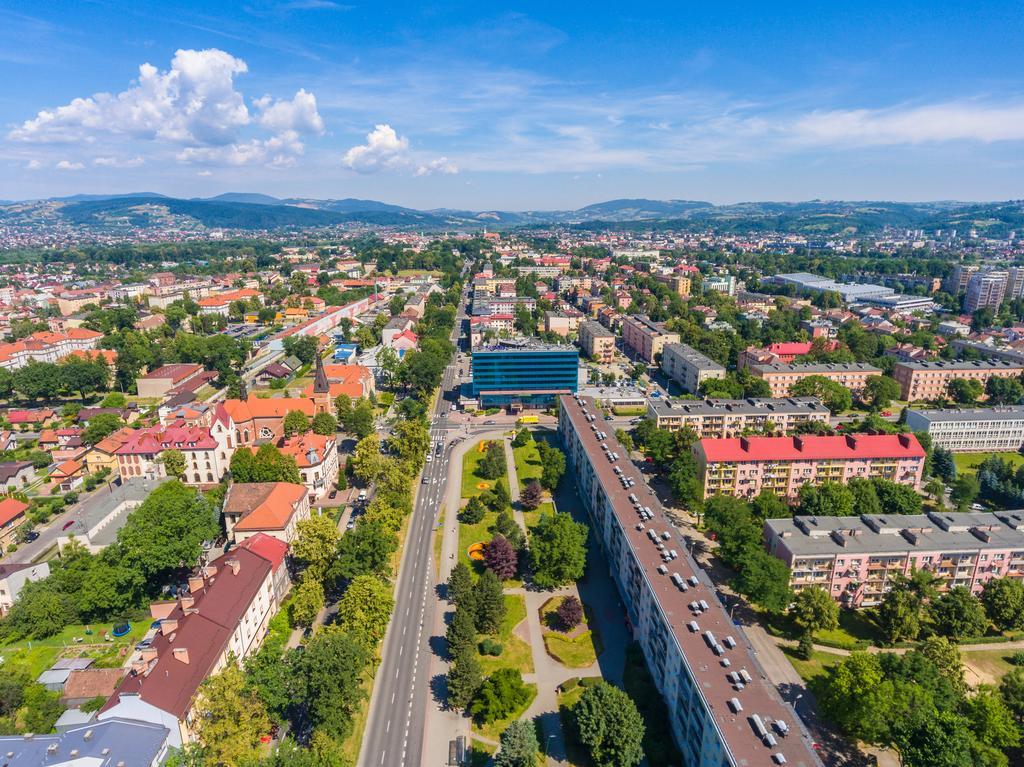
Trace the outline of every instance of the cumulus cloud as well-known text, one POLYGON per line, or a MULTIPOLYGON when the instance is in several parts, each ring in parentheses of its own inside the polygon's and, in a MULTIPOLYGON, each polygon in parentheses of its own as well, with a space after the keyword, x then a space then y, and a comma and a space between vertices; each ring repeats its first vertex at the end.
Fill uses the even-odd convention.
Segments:
POLYGON ((92 164, 99 167, 126 168, 131 168, 138 167, 144 164, 144 158, 137 156, 129 158, 123 158, 112 156, 99 156, 92 159, 92 164))
POLYGON ((411 170, 417 176, 426 175, 437 172, 444 173, 458 173, 458 167, 445 157, 419 160, 414 156, 408 138, 400 135, 388 124, 378 124, 366 137, 366 143, 349 148, 342 159, 343 166, 359 173, 366 174, 384 171, 411 170))
POLYGON ((36 159, 32 159, 26 164, 26 168, 30 170, 37 170, 42 167, 42 163, 36 159))
POLYGON ((80 162, 76 162, 67 160, 60 160, 55 167, 59 170, 63 170, 76 171, 84 168, 84 164, 80 162))
MULTIPOLYGON (((139 66, 139 78, 120 93, 98 93, 52 109, 46 109, 12 129, 7 136, 12 141, 30 143, 91 143, 122 140, 149 141, 177 147, 176 158, 184 162, 214 162, 232 165, 265 162, 274 165, 284 164, 304 151, 301 135, 321 135, 325 128, 314 95, 302 88, 289 100, 265 96, 252 102, 255 114, 251 113, 243 93, 236 88, 235 77, 249 71, 245 61, 219 49, 177 50, 167 70, 162 71, 148 62, 139 66)), ((132 167, 142 163, 142 158, 121 159, 103 154, 92 161, 98 166, 132 167)))

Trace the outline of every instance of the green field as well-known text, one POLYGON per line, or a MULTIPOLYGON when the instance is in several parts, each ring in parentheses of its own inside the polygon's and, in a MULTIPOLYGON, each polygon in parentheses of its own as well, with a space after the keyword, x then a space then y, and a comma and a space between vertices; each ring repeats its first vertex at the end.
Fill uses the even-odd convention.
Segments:
POLYGON ((484 453, 479 451, 479 443, 466 453, 463 459, 462 484, 462 498, 470 498, 480 494, 485 490, 491 488, 499 480, 488 480, 476 474, 477 467, 483 457, 484 453), (484 483, 486 487, 477 486, 484 483))
POLYGON ((804 660, 797 657, 795 648, 783 647, 782 651, 804 681, 809 682, 826 673, 827 669, 843 660, 843 656, 832 653, 813 651, 810 660, 804 660))
POLYGON ((517 476, 521 489, 532 480, 539 480, 543 471, 538 450, 535 442, 531 441, 525 445, 513 449, 517 476))
POLYGON ((1024 455, 1017 452, 1001 452, 999 453, 954 453, 954 460, 958 475, 964 473, 975 473, 980 465, 988 458, 994 455, 999 457, 1010 464, 1015 469, 1024 465, 1024 455))
POLYGON ((488 675, 500 668, 506 667, 517 669, 522 673, 532 673, 534 669, 530 645, 513 633, 515 629, 526 617, 525 598, 521 595, 505 594, 506 615, 496 635, 480 635, 479 640, 487 638, 500 642, 503 646, 503 652, 497 656, 479 655, 479 661, 484 675, 488 675))

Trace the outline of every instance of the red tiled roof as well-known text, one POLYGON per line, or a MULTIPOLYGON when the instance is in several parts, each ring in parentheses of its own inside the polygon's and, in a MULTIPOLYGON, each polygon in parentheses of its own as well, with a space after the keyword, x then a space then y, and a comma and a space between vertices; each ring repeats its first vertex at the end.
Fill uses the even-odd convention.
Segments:
POLYGON ((201 365, 190 363, 177 363, 162 366, 156 369, 151 371, 140 377, 142 380, 155 379, 170 379, 174 384, 190 376, 195 374, 203 369, 201 365))
POLYGON ((324 461, 328 449, 334 449, 335 438, 333 436, 319 435, 311 432, 303 435, 292 437, 283 443, 280 450, 283 454, 291 455, 295 458, 299 468, 308 468, 314 465, 318 465, 324 461), (315 451, 317 460, 311 463, 308 456, 311 450, 315 451))
POLYGON ((154 427, 138 430, 119 448, 115 452, 119 454, 154 454, 168 449, 191 450, 210 450, 216 448, 217 444, 210 432, 209 428, 173 424, 165 428, 161 427, 154 427))
POLYGON ((247 538, 238 544, 238 548, 245 548, 264 558, 271 563, 272 569, 276 571, 284 560, 289 548, 287 544, 276 538, 261 532, 247 538))
POLYGON ((256 530, 284 530, 295 511, 295 505, 301 501, 307 492, 305 486, 286 482, 272 482, 270 483, 235 483, 230 486, 224 501, 223 513, 229 515, 242 514, 234 529, 243 531, 256 530))
POLYGON ((0 527, 5 526, 19 517, 29 508, 28 504, 13 498, 7 498, 0 502, 0 527))
POLYGON ((38 410, 12 410, 8 412, 8 420, 12 423, 34 423, 41 422, 53 417, 54 411, 49 408, 38 410))
POLYGON ((860 434, 843 436, 759 437, 700 440, 700 447, 709 462, 780 461, 794 461, 840 459, 900 458, 925 457, 925 452, 915 436, 909 434, 889 435, 872 435, 860 434))

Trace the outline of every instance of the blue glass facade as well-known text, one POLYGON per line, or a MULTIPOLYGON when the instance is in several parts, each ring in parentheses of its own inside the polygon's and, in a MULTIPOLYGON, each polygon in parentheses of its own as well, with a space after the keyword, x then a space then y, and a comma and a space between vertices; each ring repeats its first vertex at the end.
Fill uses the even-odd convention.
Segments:
POLYGON ((472 357, 472 395, 479 398, 482 406, 499 407, 511 404, 519 404, 530 407, 543 407, 552 404, 558 394, 575 393, 578 387, 578 351, 572 347, 498 347, 474 350, 472 357))

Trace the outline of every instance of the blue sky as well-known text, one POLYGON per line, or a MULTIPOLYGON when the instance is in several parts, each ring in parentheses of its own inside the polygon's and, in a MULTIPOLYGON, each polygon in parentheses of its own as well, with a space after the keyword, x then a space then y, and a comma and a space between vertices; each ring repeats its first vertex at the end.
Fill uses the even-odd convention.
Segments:
POLYGON ((699 199, 715 201, 828 199, 1003 199, 1024 197, 1024 11, 1019 2, 671 3, 384 3, 365 5, 355 0, 252 0, 241 3, 5 0, 0 12, 0 198, 18 199, 85 192, 153 191, 182 196, 206 196, 228 191, 256 191, 283 197, 366 197, 419 207, 534 209, 567 208, 616 197, 699 199))

